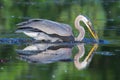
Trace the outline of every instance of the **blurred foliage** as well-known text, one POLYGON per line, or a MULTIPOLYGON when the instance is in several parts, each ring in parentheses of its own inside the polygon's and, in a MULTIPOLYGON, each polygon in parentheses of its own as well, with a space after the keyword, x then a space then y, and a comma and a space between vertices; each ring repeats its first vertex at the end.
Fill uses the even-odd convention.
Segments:
POLYGON ((37 1, 31 0, 25 1, 25 0, 14 2, 16 1, 12 1, 2 0, 1 3, 1 14, 0 12, 1 20, 0 30, 14 31, 16 28, 16 24, 27 19, 36 18, 40 18, 49 19, 61 22, 66 23, 72 26, 74 34, 77 35, 76 31, 74 27, 74 21, 77 15, 82 14, 89 18, 92 22, 96 30, 99 29, 103 29, 106 21, 105 20, 105 14, 102 7, 100 3, 102 2, 98 1, 97 2, 93 0, 84 1, 80 0, 50 0, 52 1, 46 0, 35 0, 37 1), (99 20, 99 19, 104 19, 100 21, 99 20), (101 24, 100 26, 98 25, 101 24), (88 8, 90 9, 87 9, 88 8))
POLYGON ((103 5, 107 15, 106 14, 107 20, 106 26, 107 25, 105 28, 107 29, 111 29, 111 31, 107 32, 108 31, 104 31, 104 36, 108 37, 107 38, 108 40, 110 36, 112 39, 118 39, 116 40, 120 39, 120 35, 119 37, 120 33, 120 24, 119 26, 120 20, 120 15, 119 17, 120 11, 119 12, 120 6, 120 1, 110 2, 109 1, 107 4, 105 0, 103 5))
MULTIPOLYGON (((113 35, 113 37, 114 37, 119 34, 120 34, 119 27, 120 20, 119 16, 120 10, 119 11, 120 6, 120 2, 113 2, 115 3, 110 2, 111 0, 108 1, 104 0, 16 0, 0 0, 0 33, 13 32, 14 32, 17 26, 16 25, 17 23, 33 18, 39 18, 48 19, 64 23, 66 23, 72 26, 75 37, 78 33, 74 27, 74 20, 76 16, 80 14, 84 15, 90 19, 93 24, 93 25, 98 32, 97 32, 100 38, 102 38, 104 33, 105 36, 109 36, 113 35), (117 26, 118 31, 113 34, 108 33, 104 31, 103 33, 103 30, 107 28, 113 28, 112 26, 116 25, 117 24, 118 28, 117 26), (118 17, 115 16, 119 15, 118 16, 118 17)), ((119 68, 118 69, 117 64, 114 59, 110 60, 116 63, 113 64, 109 62, 111 61, 103 61, 106 59, 104 59, 99 56, 94 56, 96 57, 92 59, 95 61, 91 64, 89 69, 79 71, 75 68, 73 63, 67 63, 69 64, 63 63, 51 64, 51 66, 42 66, 42 69, 40 65, 29 65, 23 62, 18 62, 18 64, 9 64, 7 63, 2 65, 2 63, 0 66, 4 68, 3 71, 1 67, 0 78, 0 80, 21 80, 22 77, 24 77, 30 74, 31 75, 38 76, 36 77, 38 78, 33 80, 45 79, 49 79, 51 78, 57 80, 65 80, 69 78, 69 80, 76 80, 80 79, 89 80, 117 80, 118 75, 115 75, 120 73, 116 72, 119 68), (110 68, 114 66, 109 66, 109 68, 105 69, 106 64, 116 65, 115 72, 113 68, 112 69, 110 68), (97 67, 101 68, 96 70, 98 71, 93 71, 97 69, 95 68, 97 67), (100 59, 103 63, 99 63, 100 59), (48 70, 44 70, 45 67, 48 70), (91 66, 93 63, 94 67, 92 65, 92 69, 91 66), (104 73, 103 70, 100 70, 100 69, 104 69, 104 73), (96 72, 98 73, 100 74, 96 74, 96 72)), ((5 57, 7 56, 5 55, 11 54, 11 56, 15 56, 14 47, 15 46, 8 46, 7 44, 8 50, 4 49, 0 49, 0 56, 5 57), (2 53, 7 53, 9 54, 4 54, 2 53)), ((28 78, 22 79, 23 80, 29 79, 30 80, 31 76, 28 76, 28 78)), ((72 53, 76 53, 76 48, 72 53)), ((88 53, 88 49, 87 48, 86 53, 88 53)), ((105 48, 107 47, 103 47, 103 49, 105 48)), ((86 34, 89 35, 89 34, 90 33, 86 34)), ((114 47, 110 48, 111 49, 114 47)))

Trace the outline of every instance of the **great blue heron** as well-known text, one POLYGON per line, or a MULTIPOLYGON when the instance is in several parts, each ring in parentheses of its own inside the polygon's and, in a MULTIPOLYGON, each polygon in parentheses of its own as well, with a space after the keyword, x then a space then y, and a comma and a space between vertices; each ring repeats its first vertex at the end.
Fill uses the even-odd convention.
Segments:
POLYGON ((69 25, 61 23, 55 22, 50 20, 42 19, 31 19, 27 21, 19 23, 20 24, 16 24, 19 26, 16 32, 22 32, 31 37, 32 37, 37 40, 43 40, 47 41, 48 40, 52 42, 59 41, 66 41, 64 42, 72 41, 77 40, 75 41, 80 41, 84 38, 85 32, 84 28, 80 25, 80 21, 83 21, 84 23, 87 27, 93 37, 97 40, 98 40, 98 37, 92 26, 91 22, 85 17, 82 15, 78 15, 75 20, 75 26, 77 30, 78 28, 79 34, 77 38, 74 38, 71 27, 69 25))
POLYGON ((33 44, 29 46, 28 46, 22 50, 16 50, 19 55, 19 59, 34 63, 42 63, 46 64, 51 63, 58 61, 66 61, 71 59, 72 51, 72 47, 74 46, 70 45, 69 46, 67 45, 51 44, 43 44, 35 43, 37 44, 33 44))

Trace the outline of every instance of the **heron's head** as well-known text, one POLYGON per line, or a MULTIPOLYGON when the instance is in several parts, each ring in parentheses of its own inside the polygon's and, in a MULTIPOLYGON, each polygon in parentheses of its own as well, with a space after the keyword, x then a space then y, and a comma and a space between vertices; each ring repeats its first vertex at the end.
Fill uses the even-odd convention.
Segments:
POLYGON ((81 15, 78 15, 75 20, 75 27, 79 29, 78 27, 80 26, 81 27, 79 22, 82 21, 84 22, 90 32, 93 37, 94 38, 95 38, 98 43, 98 38, 97 34, 94 29, 90 21, 89 22, 89 18, 88 20, 85 16, 81 15))

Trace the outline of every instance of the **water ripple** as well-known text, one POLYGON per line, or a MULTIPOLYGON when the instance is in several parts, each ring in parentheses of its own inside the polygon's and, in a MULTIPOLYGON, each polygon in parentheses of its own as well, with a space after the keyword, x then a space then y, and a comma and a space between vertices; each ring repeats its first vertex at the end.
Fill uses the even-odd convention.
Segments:
POLYGON ((95 52, 95 54, 97 54, 107 56, 111 56, 116 55, 112 52, 105 51, 101 51, 99 52, 95 52))
MULTIPOLYGON (((0 44, 19 44, 17 45, 22 44, 28 44, 34 42, 38 43, 36 42, 41 43, 43 43, 40 41, 35 41, 34 39, 30 38, 0 38, 0 44)), ((95 39, 88 38, 84 38, 82 41, 78 41, 64 42, 52 42, 52 44, 61 44, 61 43, 70 45, 73 44, 77 44, 81 43, 92 44, 97 43, 95 39)), ((98 44, 109 44, 109 41, 105 40, 99 40, 98 44)), ((44 42, 45 43, 50 43, 51 45, 51 42, 44 42)))

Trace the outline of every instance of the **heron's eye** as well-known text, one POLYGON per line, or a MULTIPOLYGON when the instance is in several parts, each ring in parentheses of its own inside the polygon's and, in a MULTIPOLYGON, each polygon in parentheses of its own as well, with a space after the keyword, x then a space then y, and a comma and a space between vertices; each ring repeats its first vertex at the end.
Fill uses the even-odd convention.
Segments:
POLYGON ((88 23, 87 21, 88 25, 94 34, 96 34, 95 29, 94 31, 94 26, 92 26, 92 24, 89 20, 88 23))
POLYGON ((92 26, 92 23, 89 21, 87 22, 89 26, 92 26))

